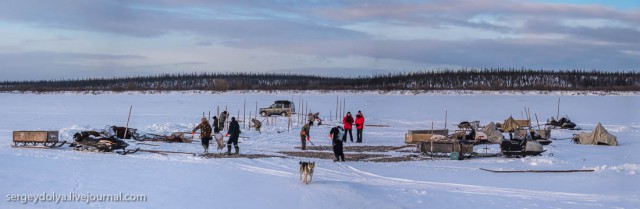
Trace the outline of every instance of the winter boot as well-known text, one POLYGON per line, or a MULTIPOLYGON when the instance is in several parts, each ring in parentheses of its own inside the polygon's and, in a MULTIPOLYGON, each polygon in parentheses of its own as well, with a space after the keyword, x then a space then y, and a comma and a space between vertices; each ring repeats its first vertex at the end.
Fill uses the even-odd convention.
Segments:
POLYGON ((227 146, 228 149, 227 154, 228 155, 232 154, 231 153, 231 145, 227 146))
POLYGON ((237 146, 235 146, 235 154, 238 155, 239 155, 239 147, 237 146))

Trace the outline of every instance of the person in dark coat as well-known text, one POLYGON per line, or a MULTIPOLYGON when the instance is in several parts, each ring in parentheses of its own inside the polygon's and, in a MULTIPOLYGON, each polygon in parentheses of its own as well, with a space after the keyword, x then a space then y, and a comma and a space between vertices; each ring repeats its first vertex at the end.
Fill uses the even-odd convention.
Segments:
POLYGON ((228 115, 227 111, 223 111, 223 113, 222 111, 219 117, 219 124, 218 122, 220 130, 224 130, 225 124, 228 121, 226 121, 229 115, 228 115))
POLYGON ((313 121, 309 121, 307 125, 306 123, 302 128, 300 133, 301 141, 301 148, 302 150, 306 150, 306 140, 310 140, 310 127, 313 126, 313 121))
POLYGON ((358 112, 356 115, 355 123, 357 131, 357 139, 356 143, 362 143, 362 137, 363 139, 362 132, 363 134, 364 121, 365 121, 364 117, 361 112, 362 111, 358 111, 358 112))
POLYGON ((350 140, 352 143, 353 141, 352 130, 352 126, 354 122, 354 120, 350 112, 348 112, 346 116, 343 119, 344 129, 345 131, 343 136, 342 139, 343 142, 346 142, 347 138, 347 133, 349 134, 350 140))
POLYGON ((331 130, 329 136, 332 140, 332 145, 335 158, 334 162, 340 161, 344 162, 345 160, 343 149, 343 142, 340 138, 341 133, 340 133, 343 129, 342 127, 338 126, 331 128, 331 130))
POLYGON ((201 140, 202 145, 204 149, 204 154, 208 153, 209 143, 212 138, 211 133, 211 127, 209 123, 205 117, 203 117, 200 124, 195 127, 192 131, 192 136, 197 130, 201 130, 200 138, 201 140))
POLYGON ((212 117, 213 121, 212 125, 214 128, 214 133, 219 133, 220 131, 220 127, 218 119, 216 116, 214 116, 212 117))
POLYGON ((231 154, 231 144, 233 144, 235 148, 235 154, 239 154, 239 149, 238 142, 239 134, 241 133, 239 125, 234 116, 233 118, 232 116, 228 131, 226 135, 229 136, 229 141, 228 139, 227 145, 228 149, 227 154, 231 154))

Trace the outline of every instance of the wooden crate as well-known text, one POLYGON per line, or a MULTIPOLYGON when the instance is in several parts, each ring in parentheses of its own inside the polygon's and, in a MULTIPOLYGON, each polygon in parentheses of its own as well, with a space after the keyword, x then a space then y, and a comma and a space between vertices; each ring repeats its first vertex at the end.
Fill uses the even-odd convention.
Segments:
POLYGON ((13 134, 13 142, 35 142, 39 143, 52 142, 58 142, 59 138, 58 137, 58 131, 14 131, 13 134))

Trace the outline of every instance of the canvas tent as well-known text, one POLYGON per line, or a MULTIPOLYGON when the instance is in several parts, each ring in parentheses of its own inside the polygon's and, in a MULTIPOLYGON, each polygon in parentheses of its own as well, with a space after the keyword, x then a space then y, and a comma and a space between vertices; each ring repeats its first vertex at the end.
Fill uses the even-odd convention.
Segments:
POLYGON ((530 125, 530 121, 528 120, 515 120, 511 115, 509 118, 505 120, 505 121, 502 125, 503 132, 508 132, 512 130, 516 130, 521 129, 525 127, 529 127, 530 125))
POLYGON ((578 134, 576 138, 575 137, 575 141, 581 144, 588 144, 597 145, 601 144, 602 145, 606 145, 617 146, 618 144, 616 136, 613 135, 609 133, 608 132, 600 123, 598 123, 591 133, 583 132, 578 134))
POLYGON ((499 143, 504 139, 504 135, 499 131, 497 129, 496 125, 492 122, 486 126, 482 132, 484 132, 487 136, 487 140, 491 141, 493 143, 499 143))

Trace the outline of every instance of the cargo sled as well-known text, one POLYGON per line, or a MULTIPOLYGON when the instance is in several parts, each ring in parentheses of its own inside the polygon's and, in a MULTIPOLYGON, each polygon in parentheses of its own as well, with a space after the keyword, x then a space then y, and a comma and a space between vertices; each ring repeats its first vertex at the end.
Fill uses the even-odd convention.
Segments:
POLYGON ((58 137, 59 137, 58 131, 13 131, 13 138, 14 146, 19 147, 40 147, 51 148, 60 147, 67 143, 64 141, 60 141, 58 137))
POLYGON ((474 144, 463 140, 455 140, 437 141, 433 140, 428 142, 419 142, 417 146, 418 149, 421 153, 432 156, 442 156, 444 157, 449 156, 456 159, 462 159, 465 157, 472 157, 474 144))

